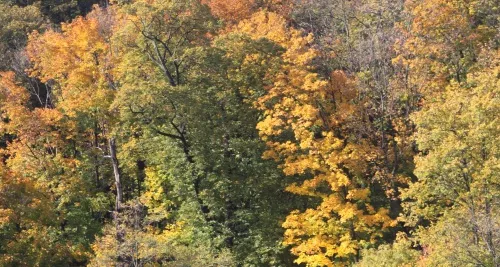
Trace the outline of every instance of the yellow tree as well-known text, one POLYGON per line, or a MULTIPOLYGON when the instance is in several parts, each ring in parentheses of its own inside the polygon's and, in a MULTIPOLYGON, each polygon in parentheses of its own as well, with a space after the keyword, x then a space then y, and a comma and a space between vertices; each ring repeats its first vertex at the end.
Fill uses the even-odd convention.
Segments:
POLYGON ((407 200, 405 204, 408 214, 405 221, 410 225, 418 225, 419 221, 426 220, 431 226, 417 230, 418 240, 427 252, 422 263, 427 266, 479 265, 486 266, 497 266, 499 262, 498 249, 500 238, 498 231, 500 224, 498 197, 500 193, 498 184, 499 164, 499 131, 497 115, 500 111, 499 91, 500 55, 498 51, 483 52, 480 58, 481 65, 479 69, 467 75, 467 84, 461 86, 455 82, 451 82, 440 95, 427 101, 426 105, 413 118, 418 128, 416 139, 420 149, 425 152, 416 159, 416 174, 418 178, 403 195, 407 200))
POLYGON ((310 46, 313 36, 305 36, 297 30, 287 27, 285 19, 274 13, 261 11, 254 14, 250 19, 243 21, 236 27, 236 31, 245 33, 256 39, 265 38, 272 40, 286 49, 282 56, 282 65, 275 77, 268 77, 273 81, 265 93, 255 104, 257 108, 263 111, 264 118, 257 126, 261 137, 267 144, 268 150, 263 157, 279 161, 283 170, 286 175, 303 177, 303 181, 289 186, 287 190, 295 194, 312 197, 320 201, 316 207, 293 211, 282 225, 286 229, 284 243, 292 246, 291 252, 298 257, 295 263, 304 263, 310 266, 322 266, 345 265, 356 260, 359 249, 375 242, 385 229, 394 223, 388 215, 388 209, 371 204, 371 195, 376 186, 372 167, 376 162, 378 150, 368 142, 366 137, 356 134, 355 125, 365 119, 358 108, 359 103, 355 103, 357 93, 352 82, 342 71, 334 71, 328 79, 323 79, 313 72, 310 65, 317 53, 310 46))
POLYGON ((499 16, 492 1, 463 1, 429 0, 425 1, 410 1, 406 7, 412 23, 408 29, 408 38, 404 44, 403 62, 409 67, 409 82, 415 85, 423 96, 421 110, 412 116, 417 128, 415 139, 422 153, 415 159, 417 180, 402 195, 405 200, 406 214, 404 218, 408 226, 417 227, 416 236, 426 252, 422 264, 434 266, 473 265, 498 266, 498 219, 498 203, 495 199, 498 194, 498 124, 495 115, 498 109, 498 20, 490 17, 499 16), (424 223, 427 227, 419 227, 424 223))
POLYGON ((27 265, 31 264, 48 265, 65 265, 71 262, 83 262, 88 255, 89 245, 83 239, 92 238, 96 231, 89 209, 91 199, 88 181, 81 177, 81 161, 74 155, 77 151, 74 145, 75 124, 67 120, 59 110, 46 108, 30 108, 30 92, 17 83, 13 73, 0 73, 0 112, 2 119, 0 126, 1 133, 8 137, 7 147, 0 152, 6 163, 2 165, 2 180, 0 205, 5 213, 1 232, 6 234, 3 238, 1 265, 27 265), (11 196, 25 204, 20 205, 12 202, 11 196))
MULTIPOLYGON (((117 88, 112 72, 113 66, 113 57, 110 38, 113 31, 114 22, 113 9, 96 9, 85 18, 79 17, 68 24, 62 24, 62 33, 50 30, 42 34, 35 32, 30 36, 27 51, 29 56, 33 63, 32 74, 43 82, 55 82, 54 89, 55 100, 58 109, 72 120, 85 125, 82 134, 78 137, 94 146, 89 150, 109 151, 107 157, 111 158, 115 178, 116 196, 116 208, 118 209, 123 200, 123 195, 114 134, 112 130, 116 115, 116 111, 110 108, 117 88)), ((95 178, 98 184, 100 176, 97 156, 96 154, 95 178)))
POLYGON ((46 82, 52 80, 57 82, 58 88, 58 106, 70 115, 75 116, 77 112, 86 113, 106 113, 113 96, 113 81, 110 71, 112 64, 109 37, 111 33, 110 28, 110 21, 106 21, 106 11, 97 10, 86 18, 79 17, 69 24, 62 24, 62 32, 50 30, 42 34, 34 32, 30 37, 27 49, 30 58, 34 64, 31 74, 46 82))

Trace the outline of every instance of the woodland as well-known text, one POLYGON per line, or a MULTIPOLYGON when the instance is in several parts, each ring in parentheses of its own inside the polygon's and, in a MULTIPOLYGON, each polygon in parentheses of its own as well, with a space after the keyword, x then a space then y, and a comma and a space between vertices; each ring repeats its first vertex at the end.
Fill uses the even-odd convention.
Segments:
POLYGON ((305 266, 410 267, 435 266, 500 267, 500 0, 0 0, 0 266, 174 266, 182 267, 305 266))

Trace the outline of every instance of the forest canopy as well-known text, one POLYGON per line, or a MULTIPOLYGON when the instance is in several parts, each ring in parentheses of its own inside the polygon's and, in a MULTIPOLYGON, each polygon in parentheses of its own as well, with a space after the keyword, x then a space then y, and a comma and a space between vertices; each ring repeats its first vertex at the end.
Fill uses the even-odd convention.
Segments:
POLYGON ((439 266, 500 266, 500 5, 493 0, 89 0, 0 0, 0 266, 439 266))

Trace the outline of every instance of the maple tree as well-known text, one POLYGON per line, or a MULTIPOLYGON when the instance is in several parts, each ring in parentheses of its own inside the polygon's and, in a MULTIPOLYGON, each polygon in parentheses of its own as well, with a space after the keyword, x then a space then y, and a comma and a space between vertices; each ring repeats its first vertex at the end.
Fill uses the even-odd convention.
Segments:
POLYGON ((284 242, 292 246, 292 252, 298 256, 297 263, 306 263, 311 266, 331 265, 333 261, 344 262, 354 261, 358 250, 366 242, 370 242, 392 223, 386 208, 373 206, 369 203, 371 182, 368 177, 370 161, 375 161, 377 150, 361 139, 351 141, 346 134, 350 119, 356 117, 358 111, 352 101, 357 95, 352 83, 341 71, 333 72, 329 81, 322 80, 318 75, 311 72, 308 65, 317 53, 306 46, 312 41, 311 36, 303 37, 299 31, 292 29, 287 29, 285 20, 276 14, 272 13, 260 12, 247 21, 240 23, 239 30, 259 38, 266 37, 283 46, 286 50, 282 56, 284 63, 267 94, 259 99, 257 104, 258 108, 264 111, 264 119, 257 125, 261 138, 265 141, 269 148, 264 157, 281 161, 283 170, 286 175, 311 175, 302 182, 288 186, 287 190, 296 194, 321 198, 320 206, 302 211, 292 211, 283 225, 286 229, 284 242))

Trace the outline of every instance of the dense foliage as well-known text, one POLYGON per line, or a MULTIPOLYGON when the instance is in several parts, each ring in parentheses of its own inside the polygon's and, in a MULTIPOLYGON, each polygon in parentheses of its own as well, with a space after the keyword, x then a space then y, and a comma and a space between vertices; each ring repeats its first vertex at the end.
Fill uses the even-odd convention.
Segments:
POLYGON ((496 0, 354 0, 212 0, 22 1, 0 0, 0 266, 493 266, 500 266, 500 25, 500 8, 496 0))

